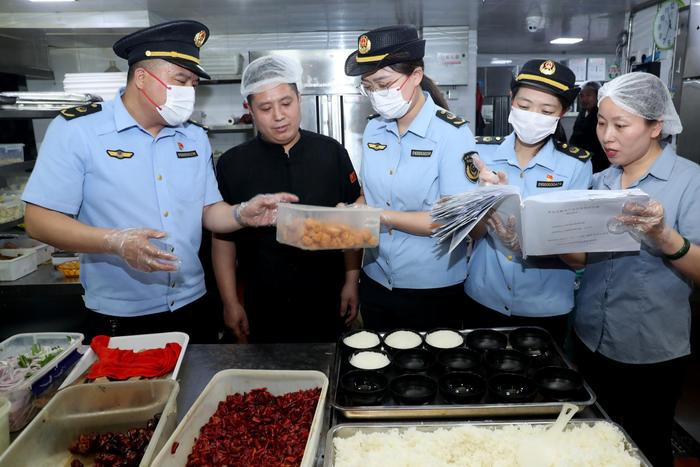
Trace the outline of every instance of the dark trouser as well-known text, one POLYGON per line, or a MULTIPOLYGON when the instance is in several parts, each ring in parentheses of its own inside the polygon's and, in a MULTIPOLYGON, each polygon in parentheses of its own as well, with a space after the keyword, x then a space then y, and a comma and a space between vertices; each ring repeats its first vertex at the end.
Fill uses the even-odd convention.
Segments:
POLYGON ((511 315, 505 315, 482 305, 469 297, 465 293, 466 299, 469 304, 467 308, 469 315, 465 320, 473 328, 520 327, 539 327, 547 330, 557 344, 563 349, 568 332, 568 324, 569 314, 547 317, 527 317, 511 315))
POLYGON ((320 285, 316 288, 298 289, 275 290, 267 289, 258 291, 246 289, 244 296, 244 301, 250 329, 249 343, 335 342, 344 330, 343 320, 340 316, 340 298, 341 286, 320 285))
POLYGON ((187 333, 190 338, 190 343, 214 343, 218 341, 218 332, 219 322, 208 305, 205 296, 176 310, 134 317, 121 317, 106 315, 92 311, 88 320, 88 333, 86 337, 90 339, 95 335, 107 335, 111 337, 127 335, 169 332, 177 331, 187 333))
POLYGON ((434 328, 445 327, 461 329, 465 303, 462 283, 448 287, 429 289, 416 289, 394 288, 390 290, 378 283, 362 272, 361 274, 359 291, 360 297, 360 308, 365 328, 377 331, 388 331, 399 328, 405 328, 421 331, 426 331, 434 328))
POLYGON ((608 358, 597 352, 591 352, 576 335, 574 341, 575 360, 584 378, 596 393, 598 402, 614 421, 622 426, 649 460, 654 467, 673 467, 673 459, 671 443, 671 434, 676 404, 681 394, 688 357, 683 357, 663 362, 651 364, 626 364, 608 358))

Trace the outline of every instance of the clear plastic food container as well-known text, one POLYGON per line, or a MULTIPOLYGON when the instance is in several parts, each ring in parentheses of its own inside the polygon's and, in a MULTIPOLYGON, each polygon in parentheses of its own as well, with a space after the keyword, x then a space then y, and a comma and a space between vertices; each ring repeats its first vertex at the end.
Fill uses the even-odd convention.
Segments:
POLYGON ((0 144, 0 165, 4 165, 16 163, 24 161, 24 143, 18 143, 16 144, 0 144))
POLYGON ((144 427, 147 421, 157 414, 162 414, 139 465, 143 467, 150 465, 152 459, 176 426, 178 383, 172 380, 144 380, 75 386, 59 391, 34 420, 17 438, 0 458, 0 467, 24 465, 38 467, 69 466, 77 456, 70 453, 69 448, 81 434, 92 432, 122 432, 132 428, 144 427))
POLYGON ((24 215, 24 203, 16 196, 12 195, 10 196, 4 196, 0 197, 0 224, 15 221, 21 219, 24 215))
POLYGON ((343 207, 326 207, 283 203, 279 203, 277 226, 277 242, 308 250, 350 249, 371 248, 378 246, 379 240, 380 218, 381 209, 363 206, 343 207))
POLYGON ((13 251, 5 250, 4 252, 0 252, 0 281, 13 281, 31 273, 37 269, 36 251, 27 251, 23 252, 19 251, 13 251))
POLYGON ((84 335, 79 333, 45 332, 47 333, 36 333, 18 334, 7 339, 0 344, 0 361, 6 361, 12 357, 16 357, 22 354, 31 354, 33 346, 60 346, 63 350, 52 358, 38 370, 34 371, 26 370, 31 374, 15 384, 5 384, 0 391, 0 397, 5 397, 10 401, 11 405, 9 420, 10 431, 16 431, 24 427, 34 416, 40 408, 41 401, 47 397, 58 388, 54 382, 76 363, 80 357, 77 348, 81 345, 84 335))

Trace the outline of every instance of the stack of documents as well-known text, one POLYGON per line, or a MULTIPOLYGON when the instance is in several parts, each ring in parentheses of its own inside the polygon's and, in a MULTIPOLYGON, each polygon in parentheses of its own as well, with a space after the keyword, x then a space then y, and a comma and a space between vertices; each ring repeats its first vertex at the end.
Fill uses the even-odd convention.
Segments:
POLYGON ((85 93, 100 96, 105 102, 114 99, 117 95, 120 88, 126 87, 127 76, 127 72, 104 72, 102 73, 66 73, 63 82, 64 91, 70 93, 85 93))
POLYGON ((523 256, 534 255, 545 255, 582 252, 603 252, 640 251, 640 240, 616 224, 615 217, 621 214, 625 203, 632 202, 643 204, 649 202, 649 196, 639 189, 621 190, 565 190, 537 195, 521 200, 518 187, 498 185, 479 187, 472 191, 442 198, 432 208, 433 222, 439 225, 432 234, 440 243, 450 241, 450 251, 456 247, 486 215, 498 215, 504 223, 511 217, 515 218, 523 256))

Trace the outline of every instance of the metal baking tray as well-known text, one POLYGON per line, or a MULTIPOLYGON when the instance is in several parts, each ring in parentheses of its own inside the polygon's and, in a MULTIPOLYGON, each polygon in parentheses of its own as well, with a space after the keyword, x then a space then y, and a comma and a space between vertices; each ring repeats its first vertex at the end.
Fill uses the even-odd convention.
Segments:
MULTIPOLYGON (((416 422, 386 423, 352 423, 335 425, 327 433, 324 455, 324 467, 334 467, 335 461, 334 438, 347 438, 357 433, 371 433, 382 432, 392 429, 404 430, 410 428, 414 428, 419 431, 431 432, 441 428, 445 429, 468 425, 470 426, 500 428, 511 425, 537 425, 552 426, 555 421, 533 421, 529 422, 515 421, 483 422, 416 422)), ((618 424, 603 419, 583 419, 568 422, 567 427, 604 422, 616 426, 622 433, 625 438, 628 452, 639 461, 641 467, 653 467, 629 436, 618 424)))
MULTIPOLYGON (((488 396, 480 403, 460 405, 447 402, 438 393, 433 403, 424 405, 400 405, 388 398, 384 405, 362 406, 354 406, 347 403, 340 387, 340 377, 349 369, 349 363, 343 359, 342 345, 339 340, 336 349, 331 374, 330 399, 332 406, 348 419, 374 420, 381 419, 439 419, 443 418, 529 416, 536 415, 557 415, 561 410, 564 402, 546 400, 539 394, 533 402, 519 403, 506 403, 498 402, 488 396)), ((566 402, 576 405, 581 410, 594 404, 596 400, 595 393, 585 381, 578 398, 566 402)), ((548 357, 551 364, 556 364, 570 368, 574 368, 556 343, 552 341, 552 351, 548 357)), ((491 328, 508 334, 517 327, 491 328)), ((473 330, 467 329, 458 331, 464 336, 473 330)), ((382 337, 387 333, 379 332, 382 337)), ((419 332, 424 336, 426 332, 419 332)))

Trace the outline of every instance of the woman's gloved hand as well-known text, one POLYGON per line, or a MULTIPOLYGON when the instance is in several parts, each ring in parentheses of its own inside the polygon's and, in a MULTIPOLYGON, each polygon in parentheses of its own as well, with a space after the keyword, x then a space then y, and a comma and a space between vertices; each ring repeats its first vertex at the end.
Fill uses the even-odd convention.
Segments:
POLYGON ((623 229, 639 237, 644 241, 654 246, 660 245, 667 241, 672 229, 667 226, 664 221, 664 210, 663 206, 659 201, 651 200, 645 204, 634 202, 629 202, 624 205, 622 214, 616 217, 615 221, 622 225, 623 229))
POLYGON ((479 174, 479 185, 483 186, 494 185, 507 185, 508 183, 507 175, 503 171, 495 172, 490 170, 477 154, 473 154, 472 159, 478 170, 479 174))
POLYGON ((234 207, 234 215, 236 219, 242 226, 251 227, 256 227, 271 226, 276 224, 277 216, 277 204, 283 202, 299 202, 298 196, 287 193, 276 193, 274 194, 259 194, 249 200, 234 207))
POLYGON ((487 227, 490 234, 496 236, 506 248, 516 253, 520 253, 521 247, 517 227, 517 222, 515 216, 509 216, 505 224, 498 213, 494 212, 489 215, 486 221, 487 227))
POLYGON ((130 228, 119 230, 110 230, 104 237, 107 252, 120 256, 133 269, 146 272, 163 271, 178 271, 178 258, 174 255, 157 248, 150 240, 152 238, 159 239, 167 237, 165 232, 149 229, 130 228))

